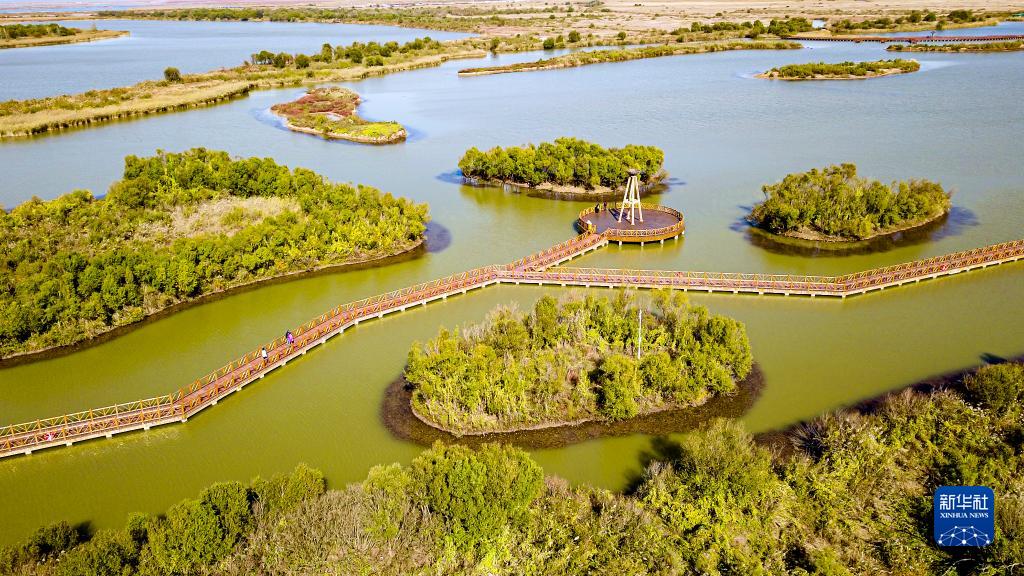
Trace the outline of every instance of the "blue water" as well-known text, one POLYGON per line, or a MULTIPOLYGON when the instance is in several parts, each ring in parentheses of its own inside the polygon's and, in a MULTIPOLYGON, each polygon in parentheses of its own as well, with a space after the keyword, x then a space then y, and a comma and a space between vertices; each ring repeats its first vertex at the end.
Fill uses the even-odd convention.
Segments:
POLYGON ((98 29, 128 30, 131 36, 87 43, 4 50, 0 52, 0 100, 34 98, 128 85, 144 80, 161 79, 165 67, 174 66, 186 74, 239 65, 253 53, 266 49, 273 52, 308 53, 318 52, 324 42, 334 45, 375 40, 405 42, 423 36, 444 40, 463 37, 467 34, 394 27, 338 24, 260 22, 193 22, 116 20, 80 21, 57 21, 63 25, 89 29, 94 23, 98 29))

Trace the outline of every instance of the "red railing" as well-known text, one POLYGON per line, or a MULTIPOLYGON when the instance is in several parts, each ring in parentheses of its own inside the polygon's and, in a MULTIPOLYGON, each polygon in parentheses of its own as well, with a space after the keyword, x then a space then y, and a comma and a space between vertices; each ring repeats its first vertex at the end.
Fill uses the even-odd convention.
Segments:
POLYGON ((191 416, 352 325, 368 319, 497 282, 526 282, 649 287, 721 291, 846 296, 894 285, 1024 258, 1024 240, 1020 240, 837 277, 825 276, 571 268, 547 270, 552 265, 608 243, 605 235, 586 233, 558 245, 504 266, 488 266, 341 305, 293 330, 293 343, 279 338, 190 383, 172 394, 0 428, 0 457, 116 433, 184 420, 191 416))

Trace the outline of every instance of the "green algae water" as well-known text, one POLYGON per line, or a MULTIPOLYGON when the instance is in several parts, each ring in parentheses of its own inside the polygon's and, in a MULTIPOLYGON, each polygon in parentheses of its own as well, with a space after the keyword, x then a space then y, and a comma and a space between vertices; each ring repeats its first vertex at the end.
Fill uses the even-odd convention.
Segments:
MULTIPOLYGON (((1024 58, 1019 54, 914 54, 923 67, 917 74, 851 82, 776 83, 753 79, 753 74, 787 63, 885 58, 884 45, 808 45, 801 51, 713 53, 531 73, 458 78, 458 68, 537 59, 537 53, 467 61, 348 84, 365 98, 359 114, 370 119, 396 119, 411 131, 406 144, 378 148, 324 140, 287 131, 266 111, 272 104, 294 99, 302 90, 263 91, 221 106, 118 123, 46 137, 0 143, 0 200, 9 207, 36 195, 47 199, 79 187, 102 193, 120 174, 123 156, 203 146, 310 168, 335 180, 361 183, 430 203, 433 217, 426 254, 384 267, 321 275, 258 287, 178 312, 95 346, 56 358, 0 369, 0 423, 8 424, 169 392, 335 305, 482 265, 507 262, 571 237, 573 218, 586 204, 461 185, 454 170, 468 146, 516 145, 572 135, 613 147, 633 142, 663 147, 671 179, 668 191, 650 199, 685 212, 686 238, 647 246, 611 246, 565 265, 575 266, 810 274, 839 274, 1021 238, 1024 218, 1024 117, 1018 111, 1024 92, 1024 58), (861 174, 885 181, 916 177, 938 180, 954 191, 954 211, 946 223, 925 235, 876 252, 806 254, 757 244, 742 220, 764 185, 786 174, 836 162, 855 162, 861 174)), ((0 460, 0 542, 17 541, 41 524, 61 519, 104 527, 120 525, 132 511, 158 512, 218 480, 240 480, 287 471, 301 461, 322 469, 335 486, 361 479, 375 463, 408 462, 423 446, 394 436, 384 423, 384 392, 400 375, 411 342, 433 337, 439 328, 475 323, 497 304, 529 307, 539 296, 564 290, 500 285, 361 325, 182 424, 0 460)), ((690 299, 746 323, 764 387, 742 419, 751 432, 775 429, 926 378, 1024 352, 1024 262, 844 300, 693 294, 690 299)), ((658 449, 657 436, 632 434, 531 451, 548 473, 617 489, 624 488, 658 449)), ((1020 33, 1020 24, 999 26, 999 32, 1020 33)))

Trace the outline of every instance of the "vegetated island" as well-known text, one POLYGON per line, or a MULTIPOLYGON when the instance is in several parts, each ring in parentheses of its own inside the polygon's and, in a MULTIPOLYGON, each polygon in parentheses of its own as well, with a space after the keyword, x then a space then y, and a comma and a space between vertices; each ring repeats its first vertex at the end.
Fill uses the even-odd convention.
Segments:
POLYGON ((176 305, 232 288, 282 276, 388 257, 411 250, 423 242, 428 207, 366 187, 332 183, 310 170, 280 166, 270 159, 232 159, 227 153, 198 148, 181 153, 163 153, 148 158, 126 157, 123 178, 112 185, 107 195, 97 200, 89 191, 77 191, 50 201, 34 199, 0 215, 1 246, 0 273, 5 290, 0 293, 0 356, 8 357, 77 343, 176 305))
POLYGON ((397 122, 372 122, 359 117, 355 111, 361 100, 358 94, 345 88, 338 87, 315 88, 296 101, 272 106, 271 111, 285 119, 287 127, 292 130, 316 135, 328 139, 342 139, 360 143, 377 144, 386 144, 404 141, 408 135, 405 128, 397 122))
POLYGON ((639 306, 628 292, 620 292, 617 298, 567 297, 559 301, 549 296, 541 297, 530 314, 520 314, 504 307, 494 310, 483 323, 453 333, 442 329, 438 336, 425 344, 415 343, 409 355, 404 379, 412 386, 412 413, 431 426, 461 436, 575 425, 594 420, 617 421, 658 411, 701 405, 713 396, 731 394, 752 369, 750 346, 743 323, 709 312, 705 307, 689 304, 681 292, 656 292, 653 306, 639 306), (637 361, 638 315, 643 310, 641 356, 637 361))
POLYGON ((762 187, 766 199, 754 207, 748 217, 752 224, 773 234, 806 240, 829 242, 852 242, 894 233, 927 224, 946 215, 951 208, 950 196, 940 184, 924 180, 901 181, 888 186, 878 181, 858 177, 856 165, 842 164, 788 175, 781 182, 762 187))
POLYGON ((946 44, 927 44, 923 43, 911 44, 894 44, 887 47, 887 51, 896 52, 930 52, 965 53, 1007 52, 1024 50, 1024 40, 1007 41, 978 43, 946 44))
POLYGON ((94 41, 115 38, 129 35, 128 31, 90 29, 88 30, 64 26, 54 23, 49 24, 14 24, 0 25, 0 49, 30 47, 67 44, 94 41))
POLYGON ((323 474, 302 464, 289 474, 250 482, 220 482, 156 515, 132 514, 121 527, 93 532, 64 521, 43 526, 18 545, 0 547, 0 567, 10 574, 219 574, 227 576, 258 574, 472 574, 481 570, 496 574, 624 575, 733 574, 943 574, 956 563, 960 574, 1011 574, 1024 560, 1024 503, 1024 460, 1020 456, 1024 368, 1015 362, 982 367, 958 384, 928 392, 909 390, 883 397, 867 408, 833 412, 779 435, 788 449, 777 451, 747 433, 737 421, 720 420, 657 447, 653 457, 628 493, 615 492, 549 475, 527 452, 512 446, 485 444, 478 449, 437 443, 405 464, 375 465, 361 481, 328 489, 323 474), (935 486, 986 485, 997 493, 996 534, 990 545, 975 547, 967 558, 959 549, 935 545, 930 519, 935 486))
POLYGON ((653 146, 627 145, 622 148, 605 149, 599 145, 574 138, 562 137, 551 143, 531 144, 519 147, 495 147, 485 152, 473 147, 466 151, 458 165, 464 179, 473 185, 508 185, 538 189, 573 196, 605 195, 625 185, 631 169, 641 171, 640 179, 642 187, 650 188, 668 176, 663 169, 664 155, 662 150, 653 146))
POLYGON ((738 50, 785 50, 803 48, 800 43, 785 41, 736 41, 727 43, 710 43, 687 45, 667 45, 608 50, 581 51, 536 61, 511 64, 500 66, 468 68, 458 71, 459 76, 474 76, 559 69, 577 67, 595 64, 619 62, 650 58, 738 50))
POLYGON ((848 61, 837 63, 829 63, 821 62, 801 64, 794 64, 773 68, 766 72, 756 75, 756 78, 800 81, 801 80, 844 80, 873 78, 915 72, 920 69, 920 64, 914 60, 893 59, 864 62, 854 62, 848 61))

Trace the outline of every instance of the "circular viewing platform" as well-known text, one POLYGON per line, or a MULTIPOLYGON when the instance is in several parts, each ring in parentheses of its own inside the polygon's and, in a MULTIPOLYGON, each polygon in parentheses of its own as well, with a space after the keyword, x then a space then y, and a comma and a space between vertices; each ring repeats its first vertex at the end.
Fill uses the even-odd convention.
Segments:
POLYGON ((643 218, 642 222, 637 218, 634 224, 629 224, 628 214, 624 214, 619 222, 620 208, 611 206, 607 209, 596 210, 592 207, 585 209, 579 214, 576 225, 581 232, 588 230, 599 234, 603 234, 611 241, 631 243, 644 243, 676 238, 685 233, 685 225, 682 213, 669 207, 650 204, 642 204, 643 218))

